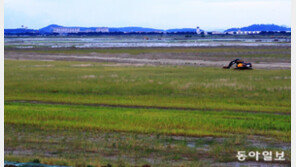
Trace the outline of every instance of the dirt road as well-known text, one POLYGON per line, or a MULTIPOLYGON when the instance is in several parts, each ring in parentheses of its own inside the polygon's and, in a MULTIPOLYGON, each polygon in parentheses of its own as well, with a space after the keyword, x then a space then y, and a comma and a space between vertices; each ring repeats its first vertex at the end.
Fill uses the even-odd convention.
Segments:
MULTIPOLYGON (((154 55, 150 54, 137 55, 121 54, 98 54, 92 53, 94 54, 81 55, 53 54, 54 55, 46 54, 47 55, 41 54, 20 53, 16 53, 10 52, 12 53, 5 53, 5 59, 22 60, 27 60, 60 61, 79 61, 102 62, 107 62, 122 63, 137 64, 160 65, 181 65, 200 66, 221 67, 228 64, 232 59, 226 58, 221 57, 216 59, 216 60, 212 57, 206 58, 208 57, 203 57, 179 56, 170 56, 163 54, 154 55)), ((282 61, 267 59, 262 59, 259 61, 255 58, 249 58, 248 60, 252 62, 254 68, 263 69, 291 69, 291 63, 288 61, 282 61)))

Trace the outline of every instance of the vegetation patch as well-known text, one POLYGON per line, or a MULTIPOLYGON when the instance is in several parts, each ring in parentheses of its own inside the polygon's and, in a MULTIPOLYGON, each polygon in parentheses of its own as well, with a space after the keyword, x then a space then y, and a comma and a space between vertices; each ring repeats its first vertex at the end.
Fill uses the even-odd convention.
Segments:
POLYGON ((134 106, 163 107, 180 108, 191 108, 199 110, 212 110, 264 112, 290 114, 291 99, 291 75, 290 70, 256 70, 247 71, 223 70, 219 68, 194 67, 174 66, 106 66, 101 63, 87 63, 87 66, 81 67, 82 62, 53 62, 31 61, 19 61, 5 60, 5 101, 22 100, 69 103, 76 104, 100 104, 134 106))

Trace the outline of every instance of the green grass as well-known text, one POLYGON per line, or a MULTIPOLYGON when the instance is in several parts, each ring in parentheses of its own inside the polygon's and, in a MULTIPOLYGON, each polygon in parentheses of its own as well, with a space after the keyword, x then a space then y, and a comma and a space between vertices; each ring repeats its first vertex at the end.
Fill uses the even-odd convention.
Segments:
MULTIPOLYGON (((194 111, 147 109, 137 109, 68 105, 59 105, 19 103, 5 103, 5 149, 20 151, 22 155, 16 155, 9 153, 5 153, 5 160, 12 161, 28 162, 38 158, 42 163, 56 165, 68 165, 79 166, 112 164, 130 166, 145 164, 160 166, 209 166, 209 162, 204 162, 204 159, 211 159, 215 162, 228 162, 237 161, 235 156, 238 150, 253 151, 262 151, 266 150, 275 151, 283 150, 280 144, 274 146, 273 142, 279 143, 290 142, 290 130, 291 124, 290 116, 286 115, 243 113, 234 112, 194 111), (251 137, 259 135, 265 137, 262 142, 266 144, 258 147, 261 139, 251 137), (194 147, 188 147, 188 143, 194 143, 194 147), (152 158, 154 162, 148 161, 152 158)), ((290 163, 290 150, 285 150, 287 160, 283 163, 290 163)))
POLYGON ((208 68, 173 66, 146 66, 142 67, 124 66, 110 66, 107 64, 83 62, 52 62, 30 61, 17 61, 5 60, 5 100, 30 100, 54 102, 61 102, 77 104, 105 104, 135 106, 173 107, 188 108, 193 108, 203 110, 218 110, 264 112, 277 113, 290 113, 291 81, 290 75, 290 70, 257 70, 245 71, 225 70, 218 68, 208 68), (81 67, 80 64, 87 64, 87 67, 81 67))
MULTIPOLYGON (((46 164, 81 166, 114 164, 127 166, 149 164, 160 166, 208 166, 210 162, 228 162, 237 161, 235 156, 238 150, 253 150, 260 151, 265 149, 274 151, 282 150, 284 145, 291 141, 291 119, 290 115, 291 101, 291 70, 256 70, 247 71, 225 70, 219 68, 178 66, 116 66, 106 63, 50 61, 21 61, 5 60, 5 151, 14 150, 20 154, 5 153, 5 160, 27 162, 37 159, 46 164), (95 104, 122 105, 115 107, 103 107, 95 104), (194 142, 196 147, 192 148, 187 146, 188 142, 194 142), (259 145, 255 142, 272 143, 276 144, 259 145), (144 107, 166 107, 169 109, 151 108, 144 107), (17 100, 23 100, 28 101, 21 103, 17 100), (202 159, 211 160, 205 163, 202 159), (139 108, 131 108, 135 106, 143 106, 139 108), (38 104, 43 102, 48 104, 38 104), (214 137, 209 139, 205 137, 214 137)), ((290 149, 285 150, 288 160, 284 163, 289 163, 290 149)))
POLYGON ((35 159, 39 159, 42 163, 54 165, 79 166, 85 166, 90 165, 97 166, 109 164, 116 166, 122 165, 127 166, 141 166, 145 164, 149 164, 153 166, 197 166, 197 164, 204 164, 199 166, 208 166, 207 163, 199 162, 202 157, 209 157, 205 154, 201 157, 203 151, 195 151, 195 148, 186 147, 187 139, 182 140, 176 140, 169 136, 160 135, 156 136, 150 134, 148 135, 132 133, 113 132, 89 131, 73 129, 63 130, 44 129, 30 126, 15 125, 11 125, 6 127, 5 146, 13 150, 20 150, 27 151, 28 154, 22 155, 15 155, 6 152, 5 156, 5 160, 11 161, 30 162, 35 159))
POLYGON ((257 135, 268 136, 286 141, 290 141, 290 116, 286 115, 262 114, 223 111, 219 112, 211 111, 188 111, 176 110, 142 109, 100 107, 88 106, 62 105, 29 104, 5 103, 5 125, 27 125, 41 127, 45 129, 80 129, 91 130, 114 131, 120 131, 142 133, 148 133, 174 135, 197 136, 214 136, 227 137, 235 135, 257 135))

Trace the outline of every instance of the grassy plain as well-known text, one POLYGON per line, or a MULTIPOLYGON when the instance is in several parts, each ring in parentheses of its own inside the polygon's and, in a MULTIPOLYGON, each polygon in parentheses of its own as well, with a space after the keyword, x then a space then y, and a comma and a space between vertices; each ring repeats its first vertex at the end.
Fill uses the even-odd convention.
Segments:
POLYGON ((192 111, 153 109, 141 109, 102 107, 87 106, 31 104, 24 104, 8 103, 6 106, 5 120, 7 124, 26 125, 41 127, 45 129, 57 128, 58 129, 90 129, 108 131, 121 131, 142 133, 146 133, 193 136, 212 136, 227 137, 242 134, 268 136, 286 141, 290 141, 290 116, 286 115, 262 114, 223 111, 219 112, 211 111, 192 111))
MULTIPOLYGON (((114 164, 127 166, 148 164, 164 166, 166 165, 205 166, 218 162, 226 162, 237 161, 235 156, 238 150, 285 150, 287 159, 286 163, 290 162, 290 148, 284 148, 290 141, 291 117, 290 119, 291 77, 290 70, 262 70, 257 69, 249 71, 224 70, 219 68, 184 66, 128 66, 119 64, 86 62, 5 60, 5 159, 12 161, 29 161, 35 158, 40 159, 42 163, 62 165, 71 165, 78 166, 114 164)), ((131 50, 122 52, 135 52, 131 50)))
POLYGON ((231 138, 207 137, 190 137, 155 134, 132 133, 128 132, 108 131, 72 128, 59 129, 39 127, 26 125, 14 125, 10 124, 5 126, 5 160, 25 162, 29 162, 35 159, 39 159, 41 163, 59 165, 84 166, 90 165, 95 166, 101 166, 109 164, 113 166, 140 166, 147 164, 154 166, 184 166, 205 167, 213 165, 220 166, 225 163, 237 160, 235 156, 238 150, 242 150, 251 151, 255 150, 262 151, 267 149, 271 151, 285 151, 286 155, 286 164, 290 163, 290 153, 289 149, 279 148, 283 145, 276 143, 255 137, 244 135, 231 138))
POLYGON ((67 103, 80 104, 106 104, 115 105, 138 106, 168 107, 173 108, 189 108, 205 110, 219 110, 265 112, 290 114, 290 108, 290 70, 259 70, 245 71, 223 70, 216 68, 207 68, 172 66, 146 66, 142 67, 124 66, 113 66, 109 64, 94 63, 68 62, 14 61, 7 60, 5 63, 5 100, 30 100, 67 103))

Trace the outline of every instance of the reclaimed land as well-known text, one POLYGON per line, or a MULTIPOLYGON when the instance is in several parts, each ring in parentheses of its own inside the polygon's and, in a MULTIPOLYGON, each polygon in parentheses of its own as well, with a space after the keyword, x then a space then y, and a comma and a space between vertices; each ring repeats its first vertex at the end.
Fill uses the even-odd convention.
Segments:
MULTIPOLYGON (((26 162, 37 159, 46 164, 62 165, 85 166, 89 165, 96 166, 111 164, 117 166, 145 165, 160 166, 220 166, 237 161, 235 156, 238 150, 258 150, 285 151, 287 160, 282 165, 290 164, 291 119, 290 115, 291 81, 291 74, 289 69, 256 69, 248 71, 225 70, 214 67, 142 65, 111 63, 64 61, 11 60, 5 59, 5 160, 26 162)), ((271 59, 268 57, 260 59, 271 59)))

